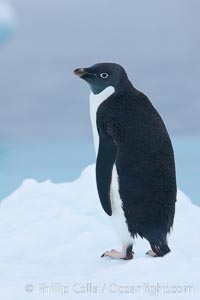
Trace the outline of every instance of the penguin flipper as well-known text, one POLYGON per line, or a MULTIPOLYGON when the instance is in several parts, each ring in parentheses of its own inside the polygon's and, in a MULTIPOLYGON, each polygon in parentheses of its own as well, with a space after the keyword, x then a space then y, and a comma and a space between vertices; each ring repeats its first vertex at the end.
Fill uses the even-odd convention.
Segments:
POLYGON ((112 171, 113 167, 116 157, 117 149, 114 143, 110 137, 104 134, 99 136, 99 148, 97 157, 96 168, 96 174, 97 188, 102 207, 103 207, 104 211, 110 216, 112 215, 112 211, 110 195, 110 190, 112 175, 112 171))

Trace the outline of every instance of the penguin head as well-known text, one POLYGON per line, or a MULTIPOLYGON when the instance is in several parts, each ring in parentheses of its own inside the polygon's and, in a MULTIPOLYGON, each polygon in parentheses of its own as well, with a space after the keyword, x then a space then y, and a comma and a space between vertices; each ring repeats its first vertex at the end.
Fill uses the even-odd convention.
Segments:
POLYGON ((101 92, 106 88, 110 86, 114 87, 116 91, 124 85, 122 84, 128 80, 126 72, 123 67, 118 64, 112 63, 99 63, 87 68, 79 68, 74 70, 74 74, 85 80, 90 86, 93 93, 97 94, 101 92))

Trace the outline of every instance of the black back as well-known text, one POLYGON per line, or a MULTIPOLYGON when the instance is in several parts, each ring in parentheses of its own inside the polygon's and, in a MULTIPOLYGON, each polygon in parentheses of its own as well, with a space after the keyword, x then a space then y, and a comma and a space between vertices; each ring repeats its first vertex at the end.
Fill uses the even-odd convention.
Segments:
POLYGON ((173 223, 176 197, 176 182, 174 156, 171 142, 165 126, 160 116, 146 96, 142 93, 134 88, 128 78, 119 89, 99 106, 97 113, 97 126, 100 138, 100 145, 96 168, 98 189, 101 201, 106 212, 110 215, 112 212, 110 209, 110 187, 113 163, 116 163, 117 171, 119 178, 119 191, 129 230, 133 236, 137 234, 147 238, 156 232, 168 232, 173 223))

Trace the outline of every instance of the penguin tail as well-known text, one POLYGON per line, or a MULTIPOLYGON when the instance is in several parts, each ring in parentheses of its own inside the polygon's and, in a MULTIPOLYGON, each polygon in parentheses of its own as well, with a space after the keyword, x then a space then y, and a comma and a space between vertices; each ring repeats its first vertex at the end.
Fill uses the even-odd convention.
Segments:
POLYGON ((157 256, 162 257, 167 254, 171 251, 169 247, 166 243, 160 244, 159 242, 158 244, 150 243, 151 247, 151 249, 152 249, 154 253, 156 253, 157 256))
POLYGON ((161 257, 167 254, 171 251, 168 245, 166 237, 168 232, 156 229, 155 229, 150 231, 149 231, 146 237, 150 244, 152 251, 157 255, 155 256, 161 257))

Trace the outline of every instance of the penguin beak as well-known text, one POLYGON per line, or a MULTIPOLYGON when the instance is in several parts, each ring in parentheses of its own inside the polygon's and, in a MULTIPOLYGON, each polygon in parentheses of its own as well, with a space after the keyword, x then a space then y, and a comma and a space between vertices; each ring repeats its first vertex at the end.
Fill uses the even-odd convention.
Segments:
POLYGON ((83 77, 82 76, 87 74, 87 73, 84 68, 78 68, 74 70, 74 74, 79 77, 83 77))
POLYGON ((75 75, 81 78, 81 77, 86 76, 92 76, 93 77, 98 75, 88 72, 88 69, 86 68, 77 68, 79 69, 75 69, 74 72, 75 75))

